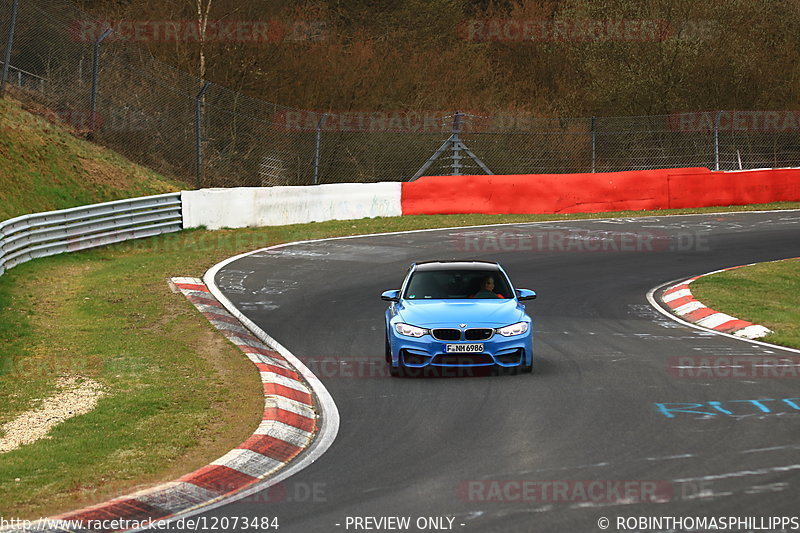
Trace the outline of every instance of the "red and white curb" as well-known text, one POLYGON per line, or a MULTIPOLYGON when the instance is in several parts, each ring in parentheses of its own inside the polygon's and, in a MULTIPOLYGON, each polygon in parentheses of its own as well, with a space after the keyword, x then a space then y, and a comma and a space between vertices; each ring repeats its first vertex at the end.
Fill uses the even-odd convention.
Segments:
POLYGON ((200 278, 172 278, 172 282, 201 313, 251 360, 260 372, 265 402, 262 422, 245 442, 210 464, 176 480, 90 507, 34 522, 29 529, 9 528, 1 531, 28 531, 33 530, 49 532, 89 531, 117 531, 127 529, 146 529, 147 522, 187 516, 245 496, 266 488, 287 476, 273 476, 312 444, 318 429, 318 415, 314 392, 281 353, 270 348, 249 330, 220 303, 200 278), (114 523, 137 523, 137 526, 115 527, 114 523), (109 526, 94 526, 105 523, 109 526))
POLYGON ((667 288, 661 295, 661 301, 677 315, 686 321, 701 327, 747 339, 757 339, 773 332, 764 326, 751 323, 712 309, 695 299, 690 290, 690 284, 699 279, 706 276, 751 265, 741 265, 707 273, 690 278, 667 288))

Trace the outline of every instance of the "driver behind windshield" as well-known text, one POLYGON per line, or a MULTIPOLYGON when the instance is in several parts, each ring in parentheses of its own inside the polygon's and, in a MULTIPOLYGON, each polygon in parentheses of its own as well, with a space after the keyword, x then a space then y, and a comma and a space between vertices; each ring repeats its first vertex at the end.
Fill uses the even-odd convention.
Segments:
POLYGON ((498 298, 504 298, 502 294, 495 292, 495 282, 493 276, 485 276, 481 281, 481 283, 479 291, 470 297, 473 298, 485 299, 498 298))

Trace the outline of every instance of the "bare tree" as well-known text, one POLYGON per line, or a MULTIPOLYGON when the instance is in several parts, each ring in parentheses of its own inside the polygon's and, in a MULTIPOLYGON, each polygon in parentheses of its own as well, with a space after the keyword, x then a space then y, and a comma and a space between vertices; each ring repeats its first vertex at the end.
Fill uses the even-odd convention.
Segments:
POLYGON ((206 71, 206 59, 205 54, 206 34, 208 26, 210 12, 213 0, 195 0, 196 11, 198 27, 199 27, 199 76, 201 79, 205 79, 206 71))

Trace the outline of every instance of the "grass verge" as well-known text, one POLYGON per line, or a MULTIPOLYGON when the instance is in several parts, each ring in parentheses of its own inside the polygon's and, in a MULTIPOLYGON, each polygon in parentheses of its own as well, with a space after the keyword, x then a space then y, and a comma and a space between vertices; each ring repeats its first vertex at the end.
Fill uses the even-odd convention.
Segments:
POLYGON ((479 215, 415 216, 211 232, 195 230, 33 261, 9 270, 0 281, 0 424, 37 405, 38 400, 53 393, 58 375, 76 375, 101 382, 108 393, 93 412, 70 419, 53 429, 49 438, 0 455, 0 517, 34 518, 100 502, 134 489, 173 479, 219 457, 246 438, 258 424, 262 408, 259 377, 247 359, 211 327, 182 295, 170 293, 165 280, 172 276, 200 276, 211 265, 234 254, 283 242, 347 235, 443 227, 587 218, 622 217, 747 210, 800 208, 800 203, 761 206, 581 215, 479 215))
POLYGON ((131 162, 115 152, 82 139, 68 125, 58 120, 53 113, 43 109, 34 110, 48 116, 52 121, 28 111, 16 99, 0 99, 0 220, 28 213, 40 212, 101 202, 176 191, 186 186, 162 176, 151 170, 131 162))
POLYGON ((800 259, 788 259, 783 261, 761 263, 703 277, 691 284, 693 296, 709 307, 735 317, 768 327, 773 333, 762 339, 768 342, 800 349, 800 259))

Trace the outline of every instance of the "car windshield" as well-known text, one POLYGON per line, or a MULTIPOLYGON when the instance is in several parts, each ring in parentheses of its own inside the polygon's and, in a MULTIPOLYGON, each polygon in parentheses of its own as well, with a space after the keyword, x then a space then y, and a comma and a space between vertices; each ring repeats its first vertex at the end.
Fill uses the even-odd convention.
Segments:
POLYGON ((404 298, 413 300, 418 299, 488 299, 511 298, 512 296, 509 284, 502 272, 495 270, 427 270, 414 272, 406 288, 404 298))

